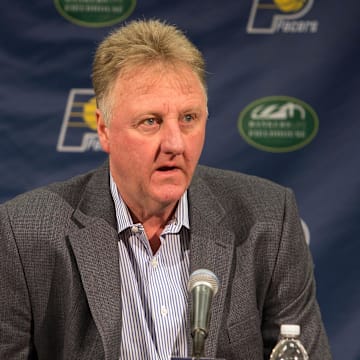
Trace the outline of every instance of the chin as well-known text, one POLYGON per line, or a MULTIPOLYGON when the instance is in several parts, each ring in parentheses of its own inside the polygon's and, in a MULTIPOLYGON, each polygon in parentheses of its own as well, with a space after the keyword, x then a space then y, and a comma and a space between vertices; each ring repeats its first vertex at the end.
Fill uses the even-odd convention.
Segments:
POLYGON ((184 193, 186 189, 186 187, 182 186, 175 186, 177 187, 173 187, 170 189, 163 189, 160 193, 159 191, 156 197, 159 199, 160 202, 170 204, 178 201, 184 193))

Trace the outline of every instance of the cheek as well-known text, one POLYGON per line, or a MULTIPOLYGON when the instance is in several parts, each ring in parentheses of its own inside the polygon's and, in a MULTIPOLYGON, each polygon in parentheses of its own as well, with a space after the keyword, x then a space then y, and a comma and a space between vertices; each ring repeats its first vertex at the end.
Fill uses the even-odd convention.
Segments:
POLYGON ((188 143, 188 148, 190 152, 190 155, 197 161, 200 156, 204 145, 205 135, 203 131, 200 132, 190 137, 188 143))
POLYGON ((139 171, 139 166, 143 166, 148 161, 153 158, 154 151, 154 147, 150 142, 142 140, 135 137, 123 136, 113 136, 110 140, 110 147, 111 153, 119 159, 128 163, 130 168, 134 163, 134 166, 137 166, 139 171))

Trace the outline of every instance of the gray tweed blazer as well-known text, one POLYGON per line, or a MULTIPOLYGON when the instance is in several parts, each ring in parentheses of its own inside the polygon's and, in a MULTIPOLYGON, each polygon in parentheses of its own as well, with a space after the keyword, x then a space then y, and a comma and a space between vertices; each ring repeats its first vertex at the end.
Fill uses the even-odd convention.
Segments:
MULTIPOLYGON (((0 359, 12 360, 29 359, 95 359, 118 360, 122 324, 119 265, 115 212, 109 189, 108 163, 88 174, 26 193, 0 206, 0 359)), ((267 359, 278 337, 280 323, 299 323, 302 328, 302 340, 312 360, 332 359, 316 299, 312 260, 308 247, 304 240, 295 202, 291 191, 268 181, 242 174, 199 166, 189 189, 189 205, 191 230, 190 253, 190 271, 200 268, 210 269, 218 276, 221 286, 213 301, 209 336, 206 342, 206 356, 248 360, 267 359)))

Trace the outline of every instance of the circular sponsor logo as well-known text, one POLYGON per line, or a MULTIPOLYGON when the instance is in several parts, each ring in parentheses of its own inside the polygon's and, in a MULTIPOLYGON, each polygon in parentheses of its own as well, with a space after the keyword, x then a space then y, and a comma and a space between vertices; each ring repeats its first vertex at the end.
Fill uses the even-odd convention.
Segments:
POLYGON ((301 148, 313 140, 318 130, 319 124, 317 115, 313 109, 306 103, 296 98, 285 96, 273 96, 259 99, 248 105, 240 114, 238 121, 238 129, 243 138, 251 145, 261 150, 272 152, 290 152, 301 148))
POLYGON ((95 27, 99 27, 110 26, 123 20, 129 16, 133 11, 136 5, 136 0, 54 0, 55 6, 61 15, 68 20, 80 26, 95 27))

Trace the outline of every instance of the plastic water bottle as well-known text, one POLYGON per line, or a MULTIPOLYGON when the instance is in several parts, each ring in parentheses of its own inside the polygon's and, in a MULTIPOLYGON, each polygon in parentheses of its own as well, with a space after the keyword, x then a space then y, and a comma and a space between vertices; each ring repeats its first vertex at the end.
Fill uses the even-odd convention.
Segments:
POLYGON ((300 325, 287 325, 281 325, 280 333, 280 337, 278 342, 271 353, 270 360, 308 360, 309 358, 307 352, 302 344, 299 339, 300 331, 300 325))

